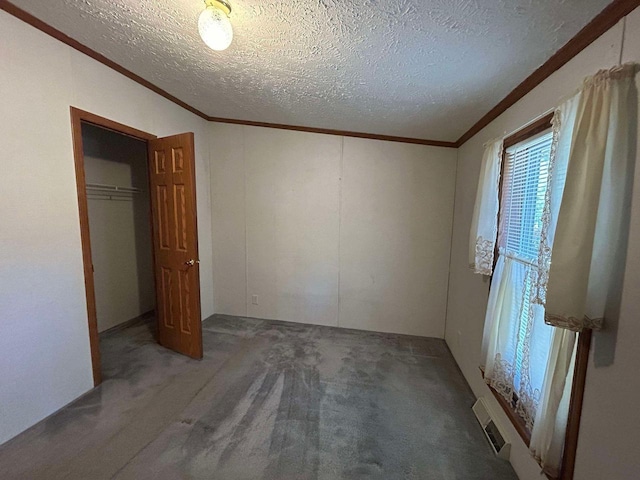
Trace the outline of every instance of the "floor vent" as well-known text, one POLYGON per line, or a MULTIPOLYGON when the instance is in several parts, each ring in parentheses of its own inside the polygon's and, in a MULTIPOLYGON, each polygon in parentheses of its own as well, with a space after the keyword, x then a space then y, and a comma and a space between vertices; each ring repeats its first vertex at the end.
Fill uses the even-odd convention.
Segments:
POLYGON ((503 432, 503 429, 496 423, 495 418, 488 406, 484 398, 479 398, 473 406, 472 409, 496 455, 500 458, 507 460, 509 459, 510 449, 510 444, 503 432))

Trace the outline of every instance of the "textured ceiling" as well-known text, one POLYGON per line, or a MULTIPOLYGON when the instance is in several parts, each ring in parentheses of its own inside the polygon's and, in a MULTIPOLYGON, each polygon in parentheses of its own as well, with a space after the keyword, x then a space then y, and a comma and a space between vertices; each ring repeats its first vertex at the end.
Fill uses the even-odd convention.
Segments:
POLYGON ((448 141, 454 141, 599 13, 610 0, 231 0, 234 40, 228 51, 214 52, 201 43, 197 30, 197 17, 204 7, 203 0, 11 0, 21 8, 210 116, 448 141))

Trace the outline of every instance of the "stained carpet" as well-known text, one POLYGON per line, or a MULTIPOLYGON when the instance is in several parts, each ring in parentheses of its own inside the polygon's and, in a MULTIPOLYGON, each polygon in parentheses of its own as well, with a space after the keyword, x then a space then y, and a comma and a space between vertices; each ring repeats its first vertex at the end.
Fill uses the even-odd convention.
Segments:
POLYGON ((199 362, 156 346, 149 322, 105 335, 101 338, 104 384, 12 440, 0 447, 0 479, 132 479, 311 480, 356 479, 511 480, 517 478, 510 465, 494 456, 470 409, 474 398, 443 340, 215 315, 203 323, 205 358, 199 362))

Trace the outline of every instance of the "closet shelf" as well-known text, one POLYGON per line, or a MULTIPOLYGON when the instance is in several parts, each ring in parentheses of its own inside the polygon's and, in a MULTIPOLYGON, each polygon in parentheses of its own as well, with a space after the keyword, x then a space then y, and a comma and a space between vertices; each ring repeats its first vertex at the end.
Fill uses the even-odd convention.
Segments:
POLYGON ((104 184, 88 183, 86 185, 87 192, 113 193, 128 194, 136 194, 140 192, 139 188, 134 187, 130 187, 104 184))
POLYGON ((133 202, 133 196, 121 196, 105 194, 92 193, 88 193, 87 198, 93 200, 101 200, 116 201, 120 201, 133 202))

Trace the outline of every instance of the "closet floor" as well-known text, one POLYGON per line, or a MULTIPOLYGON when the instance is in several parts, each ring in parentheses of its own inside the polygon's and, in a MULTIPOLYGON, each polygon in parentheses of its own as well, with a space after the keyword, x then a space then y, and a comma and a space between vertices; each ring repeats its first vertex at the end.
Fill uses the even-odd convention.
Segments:
POLYGON ((199 362, 164 349, 154 342, 151 323, 144 323, 101 336, 104 384, 0 447, 0 479, 265 479, 358 479, 509 480, 517 478, 509 463, 495 458, 472 412, 473 396, 443 340, 215 315, 203 323, 205 357, 199 362))

